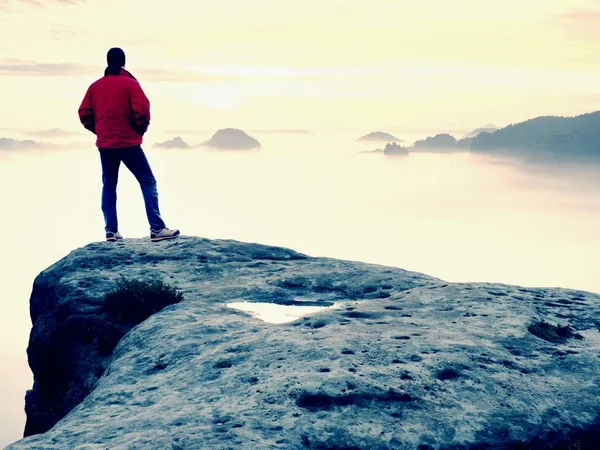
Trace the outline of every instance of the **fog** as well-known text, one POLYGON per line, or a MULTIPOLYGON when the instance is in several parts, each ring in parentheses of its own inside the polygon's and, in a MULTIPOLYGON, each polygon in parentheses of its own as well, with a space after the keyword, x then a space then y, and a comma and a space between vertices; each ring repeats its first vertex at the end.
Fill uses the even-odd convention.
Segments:
MULTIPOLYGON (((158 181, 161 209, 168 227, 181 228, 182 234, 254 242, 289 247, 306 254, 377 263, 421 272, 451 281, 487 281, 530 286, 563 287, 600 292, 598 269, 600 242, 600 167, 524 165, 467 153, 440 154, 420 152, 403 157, 357 153, 379 146, 355 142, 363 131, 326 134, 250 133, 262 143, 262 150, 227 152, 195 148, 178 150, 152 148, 153 143, 174 138, 169 134, 148 142, 145 149, 158 181)), ((30 326, 28 300, 33 279, 39 272, 75 248, 104 238, 100 201, 101 175, 98 155, 90 135, 90 146, 67 150, 0 151, 0 208, 4 232, 0 262, 0 418, 0 447, 21 437, 24 424, 23 398, 32 381, 25 354, 30 326)), ((125 237, 149 237, 140 190, 132 175, 122 166, 118 195, 120 230, 125 237)), ((190 136, 192 141, 210 139, 210 134, 190 136)))

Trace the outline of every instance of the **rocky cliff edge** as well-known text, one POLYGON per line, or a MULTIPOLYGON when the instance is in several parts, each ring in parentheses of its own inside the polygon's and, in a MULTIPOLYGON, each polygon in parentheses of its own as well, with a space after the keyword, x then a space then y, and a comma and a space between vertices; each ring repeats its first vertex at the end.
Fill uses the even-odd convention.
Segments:
POLYGON ((27 437, 7 448, 16 449, 408 449, 428 450, 489 449, 597 449, 600 438, 600 295, 579 291, 474 283, 448 283, 428 276, 395 268, 307 256, 287 249, 229 241, 183 237, 175 241, 158 243, 134 239, 116 243, 95 243, 76 250, 40 274, 35 281, 31 298, 32 331, 27 355, 36 381, 26 397, 27 437), (184 298, 139 322, 108 309, 106 296, 122 278, 133 280, 161 280, 180 291, 184 298), (286 324, 270 324, 227 306, 231 302, 272 303, 282 305, 336 306, 286 324))

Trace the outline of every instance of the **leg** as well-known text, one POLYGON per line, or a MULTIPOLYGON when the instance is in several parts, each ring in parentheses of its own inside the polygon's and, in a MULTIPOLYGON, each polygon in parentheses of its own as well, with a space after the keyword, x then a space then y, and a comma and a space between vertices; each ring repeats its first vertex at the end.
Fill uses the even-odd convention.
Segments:
POLYGON ((122 156, 122 161, 133 174, 140 184, 145 204, 146 213, 150 226, 151 230, 160 230, 166 227, 164 222, 160 215, 158 200, 157 184, 147 159, 141 147, 141 146, 131 148, 123 149, 122 156))
POLYGON ((116 188, 117 190, 118 175, 120 163, 120 153, 118 149, 99 149, 102 168, 102 180, 103 184, 102 193, 102 201, 101 205, 105 220, 105 231, 109 232, 117 232, 118 228, 117 211, 116 207, 117 195, 116 188))

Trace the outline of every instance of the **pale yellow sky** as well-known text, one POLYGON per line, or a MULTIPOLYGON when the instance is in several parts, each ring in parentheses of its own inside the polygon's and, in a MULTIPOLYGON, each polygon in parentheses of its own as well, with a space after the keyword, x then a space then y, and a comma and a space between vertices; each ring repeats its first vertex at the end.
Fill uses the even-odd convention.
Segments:
MULTIPOLYGON (((140 80, 152 103, 153 129, 187 128, 208 130, 228 126, 247 128, 468 129, 490 123, 502 126, 543 114, 571 115, 600 109, 600 4, 599 0, 321 0, 171 0, 0 0, 0 129, 57 129, 78 130, 76 110, 87 85, 102 74, 107 48, 120 45, 127 53, 127 66, 140 80)), ((8 131, 0 130, 0 136, 11 137, 8 131)))

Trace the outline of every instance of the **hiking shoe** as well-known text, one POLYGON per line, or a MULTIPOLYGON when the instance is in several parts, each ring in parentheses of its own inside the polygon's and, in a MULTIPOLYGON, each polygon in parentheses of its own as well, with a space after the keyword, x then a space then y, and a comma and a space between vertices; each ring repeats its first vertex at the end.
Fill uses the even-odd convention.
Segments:
POLYGON ((118 232, 112 232, 108 231, 110 232, 106 232, 106 241, 110 242, 114 242, 118 240, 122 240, 123 239, 122 235, 118 232))
POLYGON ((173 239, 178 237, 181 231, 177 230, 173 230, 166 228, 159 230, 152 230, 150 235, 151 241, 155 242, 167 239, 173 239))

